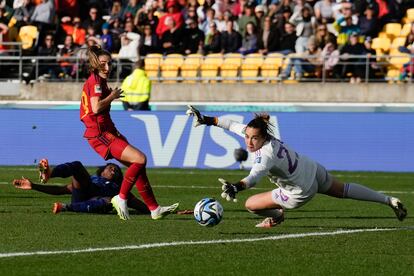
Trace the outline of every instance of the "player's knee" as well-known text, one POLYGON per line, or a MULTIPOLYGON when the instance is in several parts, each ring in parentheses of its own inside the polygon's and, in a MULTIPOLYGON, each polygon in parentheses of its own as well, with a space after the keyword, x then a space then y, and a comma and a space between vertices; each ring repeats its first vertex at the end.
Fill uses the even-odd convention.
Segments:
POLYGON ((72 162, 71 163, 72 167, 76 170, 77 169, 79 169, 84 166, 82 164, 80 161, 74 161, 72 162))
POLYGON ((257 207, 253 199, 251 197, 247 199, 245 203, 245 207, 249 212, 254 213, 257 209, 257 207))

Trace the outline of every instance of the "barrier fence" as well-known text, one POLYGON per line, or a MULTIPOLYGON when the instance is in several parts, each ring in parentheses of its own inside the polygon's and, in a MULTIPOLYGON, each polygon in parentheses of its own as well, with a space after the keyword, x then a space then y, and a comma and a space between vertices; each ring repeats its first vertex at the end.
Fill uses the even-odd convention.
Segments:
MULTIPOLYGON (((186 56, 175 54, 164 56, 157 54, 151 54, 145 57, 147 75, 155 82, 182 82, 193 83, 197 82, 246 83, 268 83, 293 81, 300 82, 337 82, 350 81, 352 77, 357 78, 356 82, 395 82, 399 81, 412 82, 413 61, 411 55, 402 53, 393 55, 344 55, 336 57, 327 56, 285 55, 278 53, 273 53, 265 56, 258 54, 252 54, 245 56, 238 54, 214 54, 203 56, 197 54, 186 56), (319 59, 317 65, 308 61, 319 59), (332 59, 337 60, 336 65, 332 66, 332 59)), ((22 56, 19 51, 13 55, 0 55, 0 80, 51 81, 83 82, 88 75, 88 71, 85 48, 83 53, 73 57, 22 56)), ((109 81, 121 81, 133 70, 134 62, 114 56, 114 65, 109 81)))

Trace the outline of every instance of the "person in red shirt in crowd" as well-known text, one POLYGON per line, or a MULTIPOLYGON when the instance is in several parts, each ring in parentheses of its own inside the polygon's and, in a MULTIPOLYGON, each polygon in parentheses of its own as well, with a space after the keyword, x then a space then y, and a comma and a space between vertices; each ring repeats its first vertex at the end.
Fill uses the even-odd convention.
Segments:
POLYGON ((159 21, 158 25, 156 29, 156 34, 157 34, 159 38, 161 38, 163 33, 168 30, 169 30, 169 27, 165 23, 166 19, 172 17, 175 23, 175 25, 176 29, 180 29, 183 26, 184 20, 182 13, 180 11, 176 1, 174 0, 168 0, 166 4, 167 12, 167 13, 160 18, 159 21))
POLYGON ((86 31, 85 29, 81 27, 81 21, 79 17, 74 17, 72 21, 69 16, 66 16, 61 19, 62 24, 61 25, 62 29, 65 31, 66 35, 71 35, 73 39, 73 41, 76 45, 81 46, 85 44, 86 40, 86 31))
POLYGON ((86 129, 84 135, 90 145, 100 156, 106 160, 114 158, 128 167, 123 180, 119 194, 112 198, 111 202, 116 210, 120 218, 124 220, 129 219, 129 214, 127 206, 127 202, 132 186, 135 184, 140 195, 150 211, 152 219, 160 219, 171 213, 175 213, 179 203, 164 207, 160 206, 157 202, 146 174, 146 165, 147 159, 144 153, 130 144, 126 138, 117 130, 110 116, 111 102, 123 96, 123 92, 120 88, 111 89, 106 82, 110 72, 111 62, 111 54, 98 46, 93 46, 88 49, 88 57, 89 61, 90 75, 83 87, 80 108, 80 119, 85 125, 86 129))

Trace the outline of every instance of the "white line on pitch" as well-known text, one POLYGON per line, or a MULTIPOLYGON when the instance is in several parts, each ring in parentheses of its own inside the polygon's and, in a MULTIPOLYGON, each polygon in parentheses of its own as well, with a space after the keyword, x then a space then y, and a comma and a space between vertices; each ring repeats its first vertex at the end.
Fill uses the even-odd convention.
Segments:
MULTIPOLYGON (((222 187, 218 186, 205 186, 185 185, 151 185, 152 187, 157 188, 163 188, 184 189, 219 189, 222 187)), ((385 194, 414 194, 414 191, 378 191, 385 194)), ((249 189, 254 190, 270 190, 273 188, 268 188, 254 187, 249 189)), ((0 185, 11 185, 11 183, 7 182, 0 182, 0 185)), ((51 185, 65 185, 68 183, 51 183, 51 185)))
POLYGON ((5 258, 27 256, 49 255, 64 254, 93 253, 92 252, 112 251, 135 250, 154 248, 167 247, 174 247, 188 245, 201 245, 230 243, 241 243, 256 242, 272 240, 294 239, 315 236, 330 236, 369 232, 381 232, 388 231, 409 230, 413 230, 414 227, 407 227, 405 228, 377 228, 365 229, 343 230, 339 230, 331 232, 316 232, 292 234, 279 235, 257 238, 235 239, 212 240, 198 241, 182 241, 168 242, 134 245, 115 247, 103 247, 67 250, 45 251, 19 252, 0 253, 0 258, 5 258))

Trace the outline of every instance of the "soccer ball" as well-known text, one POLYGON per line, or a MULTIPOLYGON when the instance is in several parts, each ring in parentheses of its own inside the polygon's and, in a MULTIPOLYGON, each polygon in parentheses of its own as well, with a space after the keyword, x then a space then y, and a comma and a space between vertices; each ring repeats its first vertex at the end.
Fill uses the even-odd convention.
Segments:
POLYGON ((205 198, 201 200, 195 205, 194 212, 194 216, 196 220, 200 225, 205 226, 211 227, 216 225, 221 221, 223 213, 223 208, 221 204, 216 200, 213 198, 205 198))

